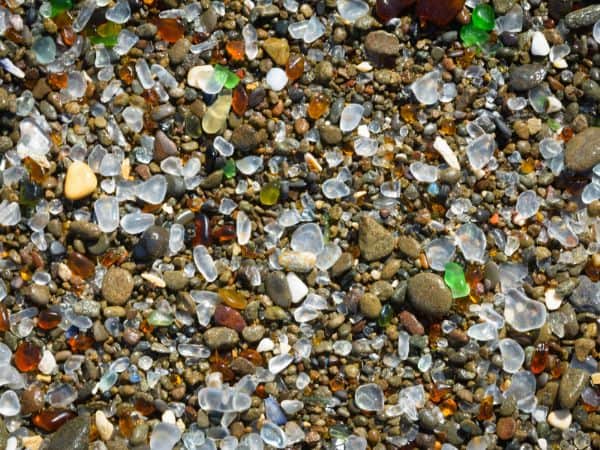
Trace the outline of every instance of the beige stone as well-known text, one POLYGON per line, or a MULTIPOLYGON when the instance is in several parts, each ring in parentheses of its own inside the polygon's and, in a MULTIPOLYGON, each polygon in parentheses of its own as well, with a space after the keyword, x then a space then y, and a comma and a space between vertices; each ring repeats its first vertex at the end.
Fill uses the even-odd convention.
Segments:
POLYGON ((286 64, 289 58, 290 53, 289 49, 289 45, 287 40, 282 38, 277 38, 271 37, 264 41, 263 47, 266 52, 273 60, 277 65, 282 66, 286 64))
POLYGON ((97 186, 97 180, 96 176, 90 167, 86 163, 79 161, 74 161, 69 167, 65 178, 64 189, 65 196, 70 200, 78 200, 86 197, 93 193, 97 186))

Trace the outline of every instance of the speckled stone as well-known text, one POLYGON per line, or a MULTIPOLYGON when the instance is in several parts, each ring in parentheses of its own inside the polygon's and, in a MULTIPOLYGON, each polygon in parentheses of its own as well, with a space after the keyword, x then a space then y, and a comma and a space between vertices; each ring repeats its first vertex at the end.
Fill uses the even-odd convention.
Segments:
POLYGON ((440 276, 433 273, 423 272, 412 277, 408 282, 408 296, 414 308, 420 313, 426 316, 440 317, 449 312, 452 304, 452 294, 440 276))

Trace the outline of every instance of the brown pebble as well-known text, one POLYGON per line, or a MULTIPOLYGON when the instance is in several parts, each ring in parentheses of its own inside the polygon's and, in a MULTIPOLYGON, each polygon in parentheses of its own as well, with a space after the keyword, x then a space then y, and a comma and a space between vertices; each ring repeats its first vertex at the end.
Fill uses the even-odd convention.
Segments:
POLYGON ((26 390, 22 393, 21 398, 21 414, 25 415, 33 413, 40 411, 43 407, 45 403, 44 395, 40 387, 36 385, 32 385, 26 390))
POLYGON ((413 335, 423 335, 425 331, 423 326, 419 320, 411 313, 405 310, 401 312, 399 316, 401 324, 405 327, 408 332, 413 335))
POLYGON ((511 417, 503 417, 498 420, 496 429, 496 433, 498 437, 502 440, 507 440, 511 439, 514 435, 516 430, 516 421, 511 417))

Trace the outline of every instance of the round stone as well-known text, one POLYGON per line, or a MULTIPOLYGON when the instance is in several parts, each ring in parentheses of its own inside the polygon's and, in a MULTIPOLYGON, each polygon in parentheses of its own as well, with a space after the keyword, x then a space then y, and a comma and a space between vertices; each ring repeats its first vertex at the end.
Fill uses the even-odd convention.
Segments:
POLYGON ((131 273, 121 268, 111 267, 107 272, 103 280, 102 287, 102 295, 107 302, 112 305, 122 305, 126 303, 132 293, 134 285, 131 273))
POLYGON ((93 171, 86 163, 79 161, 75 161, 68 168, 64 184, 64 192, 66 197, 70 200, 78 200, 86 197, 93 193, 97 186, 97 179, 93 171))
POLYGON ((411 278, 408 283, 408 295, 412 305, 418 312, 426 316, 440 317, 449 312, 452 304, 452 294, 440 276, 432 273, 423 272, 416 275, 411 278))
POLYGON ((379 315, 381 311, 382 307, 381 303, 377 296, 370 293, 367 293, 360 299, 359 304, 360 310, 363 315, 369 319, 376 319, 379 315))

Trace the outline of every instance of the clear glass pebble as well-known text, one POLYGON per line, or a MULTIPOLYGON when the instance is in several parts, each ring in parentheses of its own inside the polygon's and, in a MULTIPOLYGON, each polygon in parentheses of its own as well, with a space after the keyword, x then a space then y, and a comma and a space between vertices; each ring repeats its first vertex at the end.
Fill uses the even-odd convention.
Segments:
POLYGON ((358 387, 355 392, 355 402, 357 407, 366 411, 382 411, 384 407, 384 393, 380 386, 374 383, 368 383, 370 384, 365 384, 358 387))
POLYGON ((234 151, 234 146, 229 142, 220 136, 216 136, 213 142, 214 149, 221 155, 225 157, 229 157, 233 155, 234 151))
POLYGON ((153 429, 150 438, 150 450, 172 450, 175 445, 180 440, 182 433, 176 425, 163 422, 159 422, 153 429))
POLYGON ((165 176, 159 174, 151 177, 139 185, 137 189, 137 194, 138 198, 148 203, 155 205, 161 204, 166 196, 168 184, 165 176))
POLYGON ((286 435, 282 429, 274 423, 267 420, 263 425, 260 431, 260 436, 264 443, 275 448, 281 449, 286 447, 287 443, 286 435))
POLYGON ((205 246, 199 245, 193 248, 193 254, 194 262, 198 270, 206 280, 206 281, 211 282, 217 278, 218 274, 216 267, 212 258, 205 246))
POLYGON ((489 163, 494 153, 496 145, 493 135, 487 134, 483 134, 469 143, 466 150, 469 161, 472 167, 476 169, 482 169, 489 163))
POLYGON ((438 178, 439 172, 437 166, 431 165, 417 161, 410 164, 410 171, 417 181, 421 182, 430 183, 434 183, 438 178))
POLYGON ((251 235, 251 222, 248 217, 244 211, 239 211, 236 218, 236 232, 237 240, 239 245, 245 245, 249 242, 251 235))
POLYGON ((501 353, 504 371, 510 373, 516 373, 521 367, 525 359, 525 354, 523 349, 520 344, 514 340, 509 338, 506 338, 499 341, 499 348, 501 353))
POLYGON ((466 260, 479 263, 485 263, 486 247, 486 240, 484 232, 476 225, 468 223, 460 226, 457 230, 455 236, 457 244, 466 260))
POLYGON ((292 235, 291 242, 291 248, 296 251, 301 252, 308 252, 317 255, 324 249, 324 240, 322 232, 319 226, 314 223, 310 223, 302 225, 296 229, 292 235))
POLYGON ((371 138, 359 136, 354 142, 354 150, 357 155, 364 157, 370 157, 376 154, 379 147, 377 140, 371 138))
POLYGON ((336 199, 345 197, 351 194, 351 190, 344 182, 337 179, 337 178, 333 178, 325 181, 322 185, 322 191, 324 196, 329 199, 336 199))
POLYGON ((257 172, 263 168, 263 162, 262 157, 250 155, 252 156, 247 156, 235 162, 238 169, 245 175, 252 175, 257 172))
POLYGON ((326 28, 320 20, 317 15, 313 15, 308 21, 302 37, 305 43, 309 44, 315 41, 325 34, 326 28))
POLYGON ((94 213, 99 227, 102 231, 107 233, 116 230, 119 225, 119 206, 117 198, 112 196, 106 196, 95 201, 94 206, 94 213))
POLYGON ((129 234, 137 234, 141 233, 147 229, 154 224, 154 214, 144 213, 138 211, 138 212, 131 213, 124 215, 121 219, 120 223, 123 230, 124 231, 129 234))
POLYGON ((600 20, 597 20, 593 27, 592 34, 595 41, 600 44, 600 20))
POLYGON ((11 417, 15 416, 20 413, 21 406, 19 398, 16 393, 12 390, 6 390, 0 397, 0 415, 7 417, 11 417))
POLYGON ((106 20, 119 24, 123 24, 127 22, 131 15, 131 9, 127 0, 118 0, 116 4, 111 8, 107 9, 105 15, 106 20))
POLYGON ((432 241, 425 247, 425 254, 428 262, 431 268, 437 271, 444 271, 447 263, 453 260, 456 250, 456 246, 453 241, 447 238, 440 238, 432 241))
POLYGON ((510 289, 506 292, 505 299, 505 303, 504 316, 507 323, 517 331, 521 332, 525 332, 540 328, 545 324, 547 315, 546 308, 543 303, 530 299, 522 292, 516 289, 510 289))
POLYGON ((137 133, 141 131, 143 127, 143 116, 144 112, 140 108, 129 106, 123 110, 122 115, 124 120, 132 131, 137 133))
POLYGON ((405 331, 400 331, 398 337, 398 353, 399 359, 403 361, 407 359, 409 355, 410 345, 410 335, 405 331))
POLYGON ((563 152, 563 148, 562 143, 554 139, 550 138, 545 138, 539 142, 539 149, 541 154, 546 160, 554 158, 562 154, 563 152))
POLYGON ((354 22, 369 12, 369 5, 365 2, 361 0, 338 0, 337 4, 337 8, 340 15, 343 19, 350 22, 354 22))
POLYGON ((517 200, 516 207, 516 211, 522 218, 526 219, 531 217, 535 215, 538 211, 541 205, 541 200, 533 190, 529 190, 520 194, 517 200))
POLYGON ((361 120, 364 110, 364 108, 361 104, 347 104, 342 111, 340 118, 340 130, 343 132, 349 132, 355 129, 359 124, 361 120))
POLYGON ((438 70, 433 70, 415 81, 411 84, 410 88, 419 103, 426 105, 432 105, 438 102, 440 95, 440 90, 442 81, 441 72, 438 70))
POLYGON ((278 355, 270 359, 268 363, 268 367, 270 372, 275 375, 281 372, 287 368, 291 364, 293 360, 292 356, 288 354, 281 354, 283 355, 278 355))

